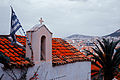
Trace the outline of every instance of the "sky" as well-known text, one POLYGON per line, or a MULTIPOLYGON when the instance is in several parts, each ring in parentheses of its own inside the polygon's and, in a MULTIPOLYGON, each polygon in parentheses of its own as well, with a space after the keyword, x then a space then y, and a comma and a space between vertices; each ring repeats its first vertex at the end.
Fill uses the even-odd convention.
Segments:
POLYGON ((9 34, 10 30, 10 26, 11 12, 10 6, 11 4, 21 24, 25 30, 26 31, 33 27, 35 25, 40 23, 39 21, 41 17, 43 18, 44 22, 44 23, 53 34, 53 37, 61 37, 63 38, 73 34, 77 34, 95 36, 103 36, 111 33, 119 29, 120 29, 120 0, 0 0, 0 35, 4 35, 9 34))

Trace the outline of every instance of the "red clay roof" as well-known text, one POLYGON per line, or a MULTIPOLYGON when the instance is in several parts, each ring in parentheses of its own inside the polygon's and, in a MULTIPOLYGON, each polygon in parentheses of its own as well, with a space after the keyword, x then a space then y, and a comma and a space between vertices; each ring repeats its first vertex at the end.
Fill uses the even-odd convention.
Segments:
MULTIPOLYGON (((24 66, 28 66, 29 64, 29 66, 33 65, 30 61, 30 60, 25 58, 25 54, 26 52, 25 47, 22 47, 16 44, 12 45, 11 46, 11 42, 9 38, 8 37, 10 36, 6 35, 0 35, 0 56, 2 56, 6 62, 7 63, 3 62, 6 64, 8 64, 10 66, 15 65, 17 67, 24 66)), ((16 37, 19 42, 21 42, 21 44, 25 45, 26 44, 25 41, 26 43, 25 37, 21 36, 18 36, 16 37), (24 44, 23 42, 24 40, 24 44)))
MULTIPOLYGON (((11 64, 13 65, 17 65, 21 66, 28 65, 32 65, 30 61, 25 58, 25 55, 26 51, 25 53, 26 40, 25 36, 23 36, 17 35, 16 37, 17 41, 24 45, 24 47, 22 47, 16 44, 12 45, 11 46, 11 41, 8 37, 10 36, 6 35, 0 35, 0 54, 4 56, 4 57, 11 66, 11 64)), ((53 38, 52 41, 52 60, 53 66, 63 64, 70 63, 78 61, 84 61, 89 60, 84 56, 86 55, 84 55, 74 47, 64 40, 60 38, 53 38)))
POLYGON ((52 61, 53 65, 57 65, 62 64, 70 63, 78 61, 84 61, 89 60, 84 56, 86 55, 84 55, 78 50, 66 41, 60 38, 53 38, 52 41, 52 61))

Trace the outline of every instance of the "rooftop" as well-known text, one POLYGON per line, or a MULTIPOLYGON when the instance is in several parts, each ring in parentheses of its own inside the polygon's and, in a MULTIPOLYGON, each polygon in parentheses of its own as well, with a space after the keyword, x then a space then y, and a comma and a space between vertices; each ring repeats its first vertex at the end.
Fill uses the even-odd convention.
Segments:
MULTIPOLYGON (((25 57, 26 51, 26 40, 25 36, 16 35, 16 37, 17 41, 23 45, 24 46, 21 46, 17 44, 11 45, 11 41, 9 37, 9 35, 0 35, 0 56, 4 59, 0 59, 1 63, 3 63, 10 66, 14 66, 18 67, 23 66, 32 66, 34 65, 29 59, 25 57)), ((87 61, 90 60, 78 50, 74 47, 64 40, 60 38, 52 38, 52 62, 53 66, 64 64, 71 63, 79 61, 87 61)))

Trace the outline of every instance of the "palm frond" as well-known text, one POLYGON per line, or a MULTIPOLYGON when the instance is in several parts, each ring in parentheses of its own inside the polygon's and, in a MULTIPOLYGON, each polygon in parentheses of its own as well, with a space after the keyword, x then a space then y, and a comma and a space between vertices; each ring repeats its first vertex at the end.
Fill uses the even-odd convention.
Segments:
POLYGON ((116 51, 113 56, 113 61, 115 61, 115 60, 120 54, 119 55, 120 51, 120 48, 117 48, 116 51))
POLYGON ((91 62, 93 66, 94 65, 99 68, 102 68, 100 65, 95 62, 91 61, 93 62, 91 62))
POLYGON ((116 52, 114 56, 112 61, 114 66, 118 66, 120 63, 120 48, 119 48, 115 50, 117 51, 116 52))
POLYGON ((102 42, 99 42, 101 41, 97 39, 97 41, 100 45, 101 49, 102 47, 103 52, 106 52, 104 45, 103 46, 102 42))
POLYGON ((100 57, 97 56, 91 52, 87 50, 85 50, 88 55, 93 55, 93 59, 94 59, 99 62, 103 67, 104 65, 104 64, 102 60, 101 61, 100 57))
POLYGON ((91 75, 92 78, 96 77, 99 73, 97 71, 95 74, 91 75))
POLYGON ((102 80, 104 76, 104 79, 107 80, 112 80, 112 77, 113 79, 115 73, 117 72, 115 71, 119 72, 120 70, 118 66, 120 65, 120 48, 116 49, 116 51, 114 54, 115 49, 117 45, 120 41, 120 40, 119 40, 115 42, 108 39, 103 38, 102 41, 98 40, 97 39, 98 44, 93 43, 95 44, 95 48, 92 48, 93 50, 96 54, 91 53, 90 51, 85 51, 88 52, 88 55, 93 55, 93 56, 92 58, 96 61, 92 61, 92 65, 97 66, 92 68, 96 68, 90 72, 95 73, 92 75, 92 79, 102 80), (110 71, 109 73, 107 72, 110 71))
MULTIPOLYGON (((114 43, 110 45, 111 47, 110 54, 111 52, 111 57, 113 57, 114 51, 115 48, 120 41, 119 39, 118 41, 114 42, 112 40, 111 44, 112 42, 114 43)), ((118 51, 117 49, 116 51, 118 51)))
POLYGON ((104 66, 105 60, 104 61, 102 56, 104 56, 100 54, 102 53, 101 52, 96 50, 96 49, 93 48, 93 50, 96 51, 94 52, 99 54, 99 58, 98 56, 94 57, 94 59, 101 63, 102 66, 104 66), (101 57, 100 58, 100 56, 101 56, 101 57), (102 60, 101 58, 102 57, 102 60))
POLYGON ((99 72, 99 70, 91 70, 91 73, 99 72))
POLYGON ((103 73, 102 75, 103 71, 103 68, 99 69, 101 70, 93 70, 91 71, 95 73, 91 76, 92 78, 92 80, 97 80, 95 79, 99 80, 97 79, 102 80, 103 80, 103 73))
POLYGON ((103 57, 104 54, 96 44, 94 43, 96 47, 95 49, 93 48, 92 48, 96 54, 99 54, 97 55, 101 58, 102 62, 105 62, 104 55, 103 57))

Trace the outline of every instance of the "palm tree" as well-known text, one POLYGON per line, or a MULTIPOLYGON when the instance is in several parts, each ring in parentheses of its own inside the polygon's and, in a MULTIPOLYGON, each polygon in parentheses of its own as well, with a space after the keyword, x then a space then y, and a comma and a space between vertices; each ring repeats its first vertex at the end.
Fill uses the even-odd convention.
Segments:
POLYGON ((117 42, 111 41, 108 39, 104 39, 103 37, 102 41, 98 40, 96 41, 100 44, 99 45, 94 43, 95 44, 95 48, 91 48, 94 50, 94 53, 91 52, 87 50, 84 51, 86 51, 88 55, 93 55, 92 60, 93 58, 92 63, 93 64, 91 65, 96 66, 96 68, 100 68, 98 69, 91 70, 92 75, 92 79, 94 80, 98 79, 101 80, 105 79, 103 80, 112 80, 117 73, 118 72, 119 72, 120 56, 120 47, 116 49, 117 44, 120 42, 120 40, 116 41, 117 42))

